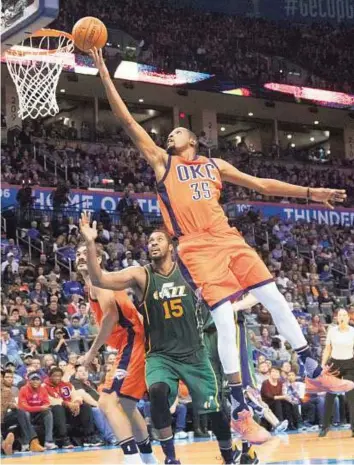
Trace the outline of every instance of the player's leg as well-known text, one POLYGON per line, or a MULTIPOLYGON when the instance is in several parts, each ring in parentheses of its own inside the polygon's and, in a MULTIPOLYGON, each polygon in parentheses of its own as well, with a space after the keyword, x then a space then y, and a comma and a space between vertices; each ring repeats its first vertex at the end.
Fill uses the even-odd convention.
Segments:
POLYGON ((225 463, 230 464, 235 463, 235 460, 240 454, 237 448, 233 449, 229 418, 224 410, 220 409, 220 405, 219 386, 217 381, 217 377, 212 367, 206 350, 203 348, 196 353, 193 359, 193 363, 184 363, 179 366, 179 375, 188 388, 191 395, 193 404, 200 414, 207 414, 211 420, 213 434, 216 436, 221 454, 225 463))
POLYGON ((132 429, 133 435, 136 441, 143 463, 148 464, 156 464, 157 461, 153 453, 149 435, 146 423, 143 417, 137 408, 137 403, 135 400, 124 397, 120 397, 120 404, 127 417, 129 418, 132 429))
MULTIPOLYGON (((297 354, 302 363, 304 364, 307 376, 311 378, 310 385, 314 391, 321 392, 347 392, 354 388, 354 381, 344 380, 336 377, 323 370, 321 366, 312 356, 307 342, 297 321, 284 297, 278 289, 275 283, 271 282, 250 290, 251 294, 258 299, 261 304, 265 306, 271 315, 280 335, 282 335, 290 344, 297 354)), ((265 267, 264 263, 258 258, 260 266, 265 267)))
POLYGON ((176 464, 180 463, 176 457, 172 427, 172 416, 170 411, 170 407, 176 399, 178 392, 178 383, 179 379, 174 368, 174 362, 166 357, 152 356, 147 358, 146 363, 146 380, 149 393, 151 412, 151 416, 152 422, 157 432, 164 455, 166 464, 176 464))
POLYGON ((186 279, 195 290, 201 289, 203 298, 211 309, 213 318, 218 334, 218 351, 225 375, 229 383, 231 392, 232 410, 232 426, 248 440, 255 443, 262 443, 270 438, 269 433, 254 422, 245 401, 240 375, 240 362, 236 342, 236 330, 234 322, 234 312, 229 298, 235 298, 243 291, 234 273, 227 264, 231 259, 236 236, 232 233, 217 235, 196 240, 191 244, 182 241, 179 245, 179 262, 180 268, 186 279), (208 281, 204 281, 207 276, 208 281))
POLYGON ((100 395, 99 406, 105 414, 114 433, 118 440, 124 454, 124 463, 131 464, 136 464, 143 463, 140 457, 138 447, 133 432, 132 426, 129 417, 119 401, 116 392, 108 393, 104 392, 100 395))

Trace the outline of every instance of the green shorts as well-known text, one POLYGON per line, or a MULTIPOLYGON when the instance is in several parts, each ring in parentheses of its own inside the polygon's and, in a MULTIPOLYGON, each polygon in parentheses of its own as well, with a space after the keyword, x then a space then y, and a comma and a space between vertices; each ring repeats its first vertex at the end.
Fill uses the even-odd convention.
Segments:
POLYGON ((153 384, 163 382, 169 385, 170 390, 169 397, 169 404, 173 404, 178 394, 178 384, 181 379, 188 388, 193 402, 199 413, 205 413, 219 411, 218 389, 218 385, 215 374, 211 365, 205 349, 203 348, 196 352, 193 356, 181 361, 162 354, 148 354, 146 361, 146 382, 149 389, 153 384))
POLYGON ((220 399, 220 401, 225 394, 226 396, 225 383, 226 379, 224 375, 223 368, 219 358, 217 342, 218 338, 217 337, 217 330, 214 331, 204 332, 203 337, 204 344, 211 364, 217 380, 220 399))

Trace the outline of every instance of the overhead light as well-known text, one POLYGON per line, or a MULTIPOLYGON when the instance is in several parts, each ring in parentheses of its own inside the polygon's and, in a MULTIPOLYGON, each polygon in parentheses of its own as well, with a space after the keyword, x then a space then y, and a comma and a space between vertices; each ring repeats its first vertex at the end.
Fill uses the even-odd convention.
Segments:
POLYGON ((330 135, 330 131, 327 130, 325 131, 324 132, 325 137, 329 137, 330 135))
POLYGON ((144 99, 140 98, 139 101, 139 103, 143 103, 144 101, 144 99))
POLYGON ((313 138, 312 136, 310 139, 311 142, 314 142, 315 140, 314 136, 313 138))
POLYGON ((152 134, 157 134, 157 130, 154 128, 152 128, 151 131, 152 134))
POLYGON ((318 119, 317 121, 316 119, 314 122, 315 125, 318 125, 319 123, 318 119))
POLYGON ((327 154, 330 155, 331 154, 331 150, 327 150, 327 154))
POLYGON ((287 137, 287 139, 292 139, 292 135, 290 134, 288 134, 287 137))
POLYGON ((65 89, 60 89, 60 93, 65 93, 66 92, 65 89))
POLYGON ((295 143, 292 143, 291 146, 293 148, 297 147, 296 146, 295 143))
POLYGON ((241 138, 238 134, 235 138, 237 143, 240 143, 241 142, 241 138))
POLYGON ((220 130, 222 132, 223 132, 227 129, 225 127, 221 127, 220 130))
POLYGON ((250 116, 254 116, 253 112, 250 112, 249 111, 248 116, 252 117, 250 116))

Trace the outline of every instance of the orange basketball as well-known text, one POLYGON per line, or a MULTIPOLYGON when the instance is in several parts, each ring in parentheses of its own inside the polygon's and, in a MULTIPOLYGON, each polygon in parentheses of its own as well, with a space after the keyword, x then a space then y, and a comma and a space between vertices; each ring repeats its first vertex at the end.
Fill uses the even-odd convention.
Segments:
POLYGON ((96 18, 90 16, 79 19, 81 20, 77 21, 73 28, 72 33, 74 40, 75 46, 81 50, 87 52, 94 47, 98 49, 103 48, 107 42, 108 34, 107 29, 103 22, 96 18))

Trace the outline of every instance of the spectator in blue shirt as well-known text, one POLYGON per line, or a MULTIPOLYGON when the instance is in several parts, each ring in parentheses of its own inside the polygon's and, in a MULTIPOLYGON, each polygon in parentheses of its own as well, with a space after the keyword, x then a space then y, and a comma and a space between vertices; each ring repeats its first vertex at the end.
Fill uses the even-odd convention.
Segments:
POLYGON ((39 240, 40 236, 40 233, 38 229, 37 228, 37 223, 38 222, 34 221, 31 223, 31 227, 27 232, 27 237, 31 239, 32 241, 36 241, 39 240))
POLYGON ((67 299, 71 297, 73 294, 77 294, 83 297, 84 297, 84 290, 82 284, 78 281, 77 280, 77 276, 75 272, 72 272, 70 276, 70 280, 63 284, 63 291, 64 295, 67 299))
POLYGON ((19 355, 19 347, 16 341, 11 338, 8 330, 2 329, 1 334, 1 355, 7 357, 7 359, 17 365, 23 364, 22 363, 22 361, 19 355))
POLYGON ((35 286, 33 291, 31 291, 29 296, 32 302, 36 303, 40 306, 44 306, 47 305, 48 297, 46 292, 42 290, 42 284, 38 282, 35 285, 35 286))
POLYGON ((5 249, 5 255, 6 255, 11 252, 14 256, 14 259, 18 262, 19 262, 22 256, 22 252, 19 246, 15 245, 15 243, 14 239, 9 239, 8 242, 8 244, 5 249))
POLYGON ((78 316, 73 316, 71 321, 71 325, 68 329, 71 338, 75 338, 86 337, 89 335, 87 326, 81 326, 80 321, 80 317, 78 316))

